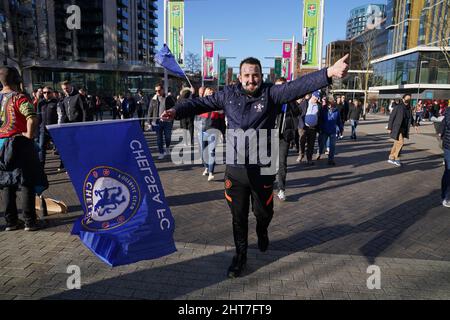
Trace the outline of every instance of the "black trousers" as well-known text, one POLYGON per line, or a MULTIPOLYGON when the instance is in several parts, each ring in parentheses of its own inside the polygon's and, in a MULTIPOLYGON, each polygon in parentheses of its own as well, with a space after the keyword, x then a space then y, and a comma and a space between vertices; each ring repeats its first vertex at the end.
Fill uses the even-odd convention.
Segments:
POLYGON ((274 215, 273 204, 273 188, 275 177, 269 176, 261 175, 260 168, 239 168, 227 166, 225 177, 225 196, 231 210, 232 215, 233 233, 236 250, 237 255, 246 255, 248 246, 248 221, 250 205, 251 200, 254 215, 257 220, 257 235, 264 235, 267 230, 274 215))
POLYGON ((289 152, 290 142, 285 141, 283 138, 280 138, 279 149, 279 160, 278 181, 278 189, 281 190, 285 191, 286 189, 286 184, 287 170, 288 164, 287 166, 288 156, 289 152))
MULTIPOLYGON (((8 225, 15 225, 18 221, 18 211, 16 201, 16 193, 19 189, 16 187, 6 187, 1 191, 3 200, 2 203, 2 211, 5 212, 5 218, 8 225)), ((32 223, 36 221, 35 198, 35 192, 34 187, 21 186, 22 204, 23 217, 26 223, 32 223)))
POLYGON ((306 149, 306 153, 307 159, 308 161, 312 161, 312 158, 314 153, 315 143, 317 136, 317 131, 315 128, 311 128, 306 126, 305 127, 304 129, 300 129, 301 133, 301 154, 304 155, 306 149))

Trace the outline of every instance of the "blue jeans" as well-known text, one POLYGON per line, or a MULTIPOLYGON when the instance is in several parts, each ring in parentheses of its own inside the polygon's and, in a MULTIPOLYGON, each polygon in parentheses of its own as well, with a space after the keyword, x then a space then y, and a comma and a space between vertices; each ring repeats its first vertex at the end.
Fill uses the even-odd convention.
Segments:
MULTIPOLYGON (((324 133, 320 133, 318 137, 319 150, 319 154, 321 155, 325 154, 325 148, 330 149, 330 141, 329 137, 330 135, 324 133), (326 135, 326 137, 324 140, 324 135, 326 135)), ((336 138, 336 135, 335 136, 336 138)))
POLYGON ((450 184, 450 150, 448 149, 444 149, 445 168, 443 177, 442 178, 442 182, 441 186, 442 186, 441 190, 442 192, 441 194, 442 200, 450 200, 449 197, 448 191, 450 184))
POLYGON ((45 166, 46 156, 46 152, 47 136, 45 132, 46 131, 39 131, 38 136, 39 137, 35 138, 35 141, 39 149, 38 151, 39 157, 39 159, 42 165, 45 166))
POLYGON ((200 145, 200 150, 203 164, 206 169, 208 169, 208 173, 214 173, 215 167, 215 151, 217 143, 217 135, 206 132, 200 132, 198 133, 200 145))
POLYGON ((356 139, 356 130, 359 123, 359 121, 355 120, 351 120, 351 124, 352 132, 351 137, 356 139))
POLYGON ((173 122, 169 122, 157 121, 157 126, 156 130, 157 134, 157 142, 159 153, 162 154, 164 153, 164 143, 165 141, 165 146, 168 150, 171 144, 171 138, 172 134, 173 122))
POLYGON ((328 158, 330 160, 334 160, 335 155, 336 141, 337 139, 335 134, 334 133, 330 134, 326 133, 322 133, 321 137, 322 139, 322 144, 321 142, 322 148, 322 152, 325 145, 327 145, 327 140, 329 140, 329 148, 330 150, 328 158))

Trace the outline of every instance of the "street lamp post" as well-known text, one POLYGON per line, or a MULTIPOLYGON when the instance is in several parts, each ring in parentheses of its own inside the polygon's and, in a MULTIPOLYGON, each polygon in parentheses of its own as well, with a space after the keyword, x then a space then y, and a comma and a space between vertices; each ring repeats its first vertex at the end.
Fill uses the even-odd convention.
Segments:
POLYGON ((291 74, 292 78, 287 80, 294 80, 295 78, 295 41, 295 37, 294 35, 292 39, 268 39, 268 41, 285 42, 292 41, 291 54, 291 60, 292 58, 291 64, 292 72, 291 74))
POLYGON ((418 103, 420 98, 420 94, 421 80, 422 68, 423 64, 426 64, 430 62, 428 61, 422 61, 420 62, 419 75, 418 91, 417 98, 417 102, 416 106, 418 103))
POLYGON ((352 103, 355 99, 356 84, 356 80, 357 78, 360 82, 361 84, 361 81, 359 77, 360 76, 355 76, 354 79, 354 88, 353 95, 353 99, 352 103))
POLYGON ((220 91, 220 75, 221 77, 220 72, 221 71, 220 68, 221 66, 220 65, 221 59, 226 59, 224 60, 231 59, 235 59, 238 57, 221 57, 219 54, 218 57, 218 80, 217 78, 218 82, 218 91, 220 91))

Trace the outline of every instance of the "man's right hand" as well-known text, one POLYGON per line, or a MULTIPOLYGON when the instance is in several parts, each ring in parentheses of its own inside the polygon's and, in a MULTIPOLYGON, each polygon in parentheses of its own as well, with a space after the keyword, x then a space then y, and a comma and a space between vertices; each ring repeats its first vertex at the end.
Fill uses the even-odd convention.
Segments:
POLYGON ((168 110, 167 110, 161 115, 160 119, 163 121, 171 121, 175 120, 176 114, 176 110, 174 109, 170 109, 168 110))

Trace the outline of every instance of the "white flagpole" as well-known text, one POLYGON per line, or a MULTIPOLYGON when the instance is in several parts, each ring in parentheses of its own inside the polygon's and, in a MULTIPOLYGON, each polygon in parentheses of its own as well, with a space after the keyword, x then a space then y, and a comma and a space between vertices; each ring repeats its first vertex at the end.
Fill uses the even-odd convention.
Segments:
POLYGON ((202 54, 201 57, 202 55, 202 68, 201 72, 202 76, 202 87, 204 87, 204 59, 205 61, 204 56, 204 37, 202 34, 202 46, 201 50, 202 54))
MULTIPOLYGON (((168 36, 168 12, 168 0, 164 0, 164 42, 167 46, 168 36)), ((168 86, 169 88, 168 81, 168 73, 166 69, 164 67, 164 90, 166 97, 168 93, 168 86)), ((168 47, 170 48, 169 44, 168 47)))

